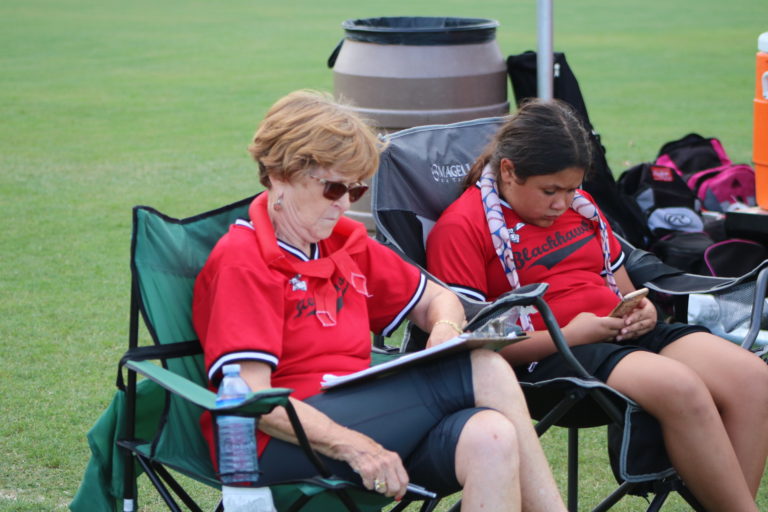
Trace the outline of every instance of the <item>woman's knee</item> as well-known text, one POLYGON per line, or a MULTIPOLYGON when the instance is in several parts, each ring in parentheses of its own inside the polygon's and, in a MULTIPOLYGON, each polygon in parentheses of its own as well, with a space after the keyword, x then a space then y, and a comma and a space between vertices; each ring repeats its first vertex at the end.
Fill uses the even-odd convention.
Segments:
POLYGON ((456 452, 457 464, 461 464, 462 460, 469 464, 490 465, 501 463, 512 468, 517 468, 519 461, 518 436, 514 425, 502 414, 494 410, 483 410, 474 415, 465 425, 460 435, 456 452))

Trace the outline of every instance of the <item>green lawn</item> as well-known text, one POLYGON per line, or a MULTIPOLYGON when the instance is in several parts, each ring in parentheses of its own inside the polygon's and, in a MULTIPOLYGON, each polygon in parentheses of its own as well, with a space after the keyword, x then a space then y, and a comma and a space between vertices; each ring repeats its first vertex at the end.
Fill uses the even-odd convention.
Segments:
MULTIPOLYGON (((0 206, 2 229, 0 249, 0 414, 0 511, 64 510, 76 490, 89 454, 84 435, 113 395, 116 364, 126 345, 128 315, 130 207, 147 203, 175 216, 186 216, 244 197, 258 188, 255 170, 244 148, 268 105, 285 93, 303 87, 332 90, 332 74, 325 61, 343 34, 340 24, 345 19, 379 16, 420 15, 485 17, 500 20, 497 38, 504 55, 536 48, 536 1, 395 0, 384 4, 346 0, 333 2, 185 1, 6 0, 0 4, 0 206)), ((586 0, 555 2, 555 49, 565 52, 579 80, 595 127, 602 134, 612 168, 617 173, 631 164, 654 158, 660 144, 693 131, 720 138, 735 161, 750 161, 754 64, 757 36, 768 29, 768 4, 764 0, 607 2, 586 0)), ((611 478, 606 464, 602 430, 585 436, 583 483, 584 504, 604 491, 611 478)), ((559 433, 544 440, 558 474, 564 466, 563 439, 559 433)), ((768 510, 768 489, 764 485, 759 502, 768 510)), ((146 503, 144 510, 160 510, 156 501, 146 503)), ((615 510, 638 509, 636 500, 615 510)), ((685 509, 671 502, 664 511, 685 509)))

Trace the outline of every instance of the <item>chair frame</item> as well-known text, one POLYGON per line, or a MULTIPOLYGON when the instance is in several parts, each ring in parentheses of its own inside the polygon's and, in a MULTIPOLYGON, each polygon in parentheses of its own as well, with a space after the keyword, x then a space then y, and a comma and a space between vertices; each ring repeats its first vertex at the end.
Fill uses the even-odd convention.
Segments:
MULTIPOLYGON (((624 402, 625 407, 636 404, 630 399, 589 375, 574 357, 546 303, 540 298, 534 301, 557 348, 578 377, 573 380, 574 388, 562 398, 559 404, 540 417, 535 428, 540 437, 554 425, 568 427, 568 480, 567 503, 570 511, 578 510, 578 434, 579 426, 557 425, 580 404, 592 407, 596 404, 604 416, 592 426, 606 425, 612 423, 623 425, 624 420, 619 403, 624 402)), ((433 280, 444 285, 441 281, 428 273, 418 258, 413 256, 398 242, 399 238, 382 215, 382 177, 386 164, 384 155, 379 170, 373 180, 372 212, 377 228, 377 238, 407 259, 420 267, 433 280)), ((703 510, 696 500, 682 484, 677 475, 653 481, 655 497, 647 510, 653 512, 660 509, 670 492, 677 491, 696 510, 703 510)), ((484 130, 483 125, 500 125, 504 118, 487 118, 444 125, 438 125, 410 128, 385 136, 390 145, 384 152, 390 151, 400 137, 436 129, 469 128, 477 126, 484 130)), ((644 484, 624 481, 617 489, 594 508, 595 512, 608 510, 623 497, 644 484)), ((460 295, 469 318, 474 310, 486 305, 460 295)), ((521 382, 524 392, 532 386, 527 383, 521 382)), ((399 154, 391 159, 406 159, 404 155, 399 154)), ((431 155, 435 151, 423 149, 431 155)), ((408 178, 399 178, 407 183, 408 178)), ((409 233, 408 238, 417 236, 409 233)))

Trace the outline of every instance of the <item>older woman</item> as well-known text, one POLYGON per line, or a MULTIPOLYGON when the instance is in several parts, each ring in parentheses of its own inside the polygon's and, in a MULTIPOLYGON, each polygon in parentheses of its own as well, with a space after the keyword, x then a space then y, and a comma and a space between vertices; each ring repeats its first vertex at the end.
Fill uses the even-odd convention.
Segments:
MULTIPOLYGON (((399 500, 410 480, 443 494, 463 489, 463 510, 565 510, 530 421, 524 399, 509 365, 495 353, 485 349, 443 358, 388 377, 323 393, 319 392, 323 374, 345 375, 370 366, 370 331, 390 334, 405 316, 430 333, 429 343, 434 346, 457 335, 464 321, 463 310, 455 295, 427 280, 421 272, 367 236, 364 226, 343 216, 349 206, 367 191, 364 182, 378 169, 379 140, 353 112, 319 93, 299 91, 282 98, 269 111, 248 148, 259 166, 261 183, 268 189, 251 203, 249 218, 237 223, 217 244, 196 282, 193 311, 194 323, 201 340, 211 383, 217 386, 223 365, 237 360, 252 391, 275 386, 295 389, 292 399, 312 444, 339 477, 361 480, 364 486, 399 500)), ((262 417, 258 435, 263 483, 315 474, 301 454, 283 409, 262 417)), ((202 426, 210 441, 212 427, 209 417, 202 426)))

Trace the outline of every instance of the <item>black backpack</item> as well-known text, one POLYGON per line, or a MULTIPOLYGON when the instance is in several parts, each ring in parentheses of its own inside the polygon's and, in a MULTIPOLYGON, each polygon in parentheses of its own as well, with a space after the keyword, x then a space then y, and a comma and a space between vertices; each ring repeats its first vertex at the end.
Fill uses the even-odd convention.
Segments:
MULTIPOLYGON (((618 189, 616 181, 605 157, 606 149, 602 144, 599 135, 592 126, 578 82, 563 53, 554 52, 554 61, 553 96, 570 104, 580 115, 591 136, 593 148, 593 168, 582 186, 595 200, 615 232, 636 247, 647 248, 652 236, 646 227, 644 216, 631 197, 627 197, 618 189)), ((507 69, 518 105, 525 99, 537 96, 537 71, 536 52, 527 51, 521 54, 509 56, 507 60, 507 69)))
POLYGON ((695 133, 691 133, 681 138, 664 144, 657 155, 656 163, 673 168, 683 179, 687 185, 696 195, 702 203, 703 207, 709 210, 723 212, 736 202, 749 206, 755 206, 755 171, 749 164, 734 164, 726 152, 720 140, 714 137, 707 138, 695 133))

